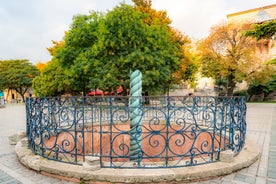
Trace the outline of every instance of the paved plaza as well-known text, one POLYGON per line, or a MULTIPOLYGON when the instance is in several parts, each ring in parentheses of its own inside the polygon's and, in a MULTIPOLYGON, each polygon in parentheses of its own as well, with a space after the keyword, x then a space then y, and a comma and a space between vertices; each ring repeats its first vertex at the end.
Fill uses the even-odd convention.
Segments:
MULTIPOLYGON (((229 184, 227 183, 240 184, 250 183, 263 184, 276 184, 276 104, 263 104, 251 103, 247 105, 247 138, 251 139, 255 144, 257 149, 261 149, 261 155, 259 160, 249 167, 225 176, 208 180, 195 182, 193 184, 201 183, 205 184, 218 183, 222 183, 229 184)), ((26 168, 20 164, 15 155, 14 146, 9 145, 8 136, 25 131, 25 126, 26 122, 25 117, 25 109, 24 105, 12 104, 0 109, 0 180, 0 184, 14 184, 18 183, 29 184, 57 184, 66 183, 73 184, 73 182, 64 181, 46 176, 26 168)), ((183 182, 178 182, 179 184, 183 182)))

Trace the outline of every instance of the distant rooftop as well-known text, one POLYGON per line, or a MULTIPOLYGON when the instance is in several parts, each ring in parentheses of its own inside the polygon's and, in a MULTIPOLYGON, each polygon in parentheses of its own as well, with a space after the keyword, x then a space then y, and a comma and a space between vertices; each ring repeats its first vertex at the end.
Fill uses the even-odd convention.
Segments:
POLYGON ((259 23, 269 21, 275 19, 264 10, 262 8, 257 14, 255 18, 255 19, 252 20, 252 23, 259 23))
POLYGON ((252 9, 247 10, 230 14, 227 15, 228 20, 231 21, 237 21, 241 20, 245 21, 249 21, 252 23, 260 23, 276 19, 276 4, 272 4, 274 5, 270 5, 252 9))

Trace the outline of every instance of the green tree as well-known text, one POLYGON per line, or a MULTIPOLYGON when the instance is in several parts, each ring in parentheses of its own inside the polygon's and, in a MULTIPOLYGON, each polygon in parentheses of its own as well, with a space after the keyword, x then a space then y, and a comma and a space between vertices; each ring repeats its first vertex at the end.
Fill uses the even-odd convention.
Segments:
MULTIPOLYGON (((253 24, 251 27, 251 29, 245 32, 245 36, 248 36, 256 38, 257 40, 268 39, 274 39, 274 37, 276 33, 276 20, 272 21, 270 21, 260 24, 253 24)), ((275 58, 270 61, 267 61, 266 64, 271 66, 269 67, 272 68, 274 67, 274 74, 271 79, 271 80, 263 82, 258 81, 254 81, 250 84, 249 93, 251 93, 251 95, 260 93, 260 91, 265 92, 263 93, 267 94, 275 90, 276 90, 276 68, 275 70, 276 62, 276 58, 275 58)))
POLYGON ((0 61, 0 78, 1 78, 0 82, 0 86, 5 89, 15 90, 21 97, 23 101, 25 103, 25 99, 24 95, 32 85, 32 81, 34 77, 36 77, 39 73, 36 67, 33 65, 27 60, 4 60, 0 61))
MULTIPOLYGON (((248 36, 256 38, 257 40, 268 39, 275 39, 274 37, 276 33, 276 20, 272 20, 274 21, 270 21, 260 24, 254 24, 252 25, 250 30, 248 30, 243 34, 246 36, 248 36)), ((275 58, 268 62, 268 64, 276 65, 276 58, 275 58)))
POLYGON ((268 90, 266 93, 269 93, 276 90, 276 75, 275 73, 270 81, 269 81, 265 84, 268 90))
POLYGON ((95 52, 94 48, 98 41, 98 32, 100 28, 99 25, 103 18, 103 14, 92 12, 88 15, 78 15, 73 17, 73 22, 69 30, 65 35, 63 44, 56 45, 53 53, 53 57, 60 66, 64 69, 68 79, 69 90, 68 92, 76 94, 82 92, 85 96, 85 93, 96 86, 99 86, 98 80, 95 80, 98 71, 97 64, 95 59, 90 59, 87 57, 94 55, 93 52, 95 52))
POLYGON ((32 84, 32 86, 35 91, 35 95, 38 96, 54 96, 61 95, 67 93, 72 93, 72 92, 69 88, 69 82, 68 75, 66 75, 66 72, 56 60, 52 60, 52 61, 45 65, 45 67, 41 70, 40 75, 34 78, 32 84))
POLYGON ((173 39, 176 39, 168 27, 170 25, 160 22, 157 24, 146 24, 145 21, 149 15, 141 12, 131 6, 122 4, 122 5, 115 8, 106 15, 105 24, 101 27, 98 44, 96 46, 96 50, 98 51, 94 57, 99 59, 99 63, 104 64, 102 65, 103 71, 103 84, 110 89, 121 84, 124 88, 128 88, 129 84, 129 74, 131 70, 139 69, 143 74, 143 90, 153 92, 159 91, 167 87, 168 83, 170 83, 172 75, 179 67, 183 58, 183 51, 181 56, 180 54, 181 46, 182 42, 178 42, 173 39))
MULTIPOLYGON (((79 15, 74 17, 70 30, 66 33, 62 42, 58 42, 49 50, 53 57, 52 62, 63 69, 66 80, 63 84, 68 91, 85 93, 91 89, 100 88, 106 91, 112 91, 121 85, 126 93, 129 86, 129 76, 131 70, 139 69, 143 74, 143 89, 153 93, 161 91, 168 88, 174 77, 174 73, 178 70, 181 64, 190 65, 185 61, 184 46, 188 43, 188 39, 180 34, 173 31, 168 21, 164 21, 169 17, 155 17, 154 21, 149 23, 147 19, 153 15, 140 11, 137 7, 124 4, 121 4, 105 14, 92 12, 88 15, 79 15)), ((42 86, 37 84, 43 84, 39 78, 34 87, 38 92, 42 86)), ((45 78, 47 74, 42 72, 45 78)))
MULTIPOLYGON (((189 82, 193 87, 195 84, 195 75, 198 70, 198 66, 194 56, 191 52, 191 48, 190 44, 191 42, 188 36, 182 34, 181 32, 170 26, 167 26, 167 28, 170 33, 172 37, 173 41, 179 48, 175 49, 177 56, 180 60, 180 65, 177 70, 170 74, 170 79, 164 86, 165 90, 169 90, 170 84, 179 84, 185 81, 189 82)), ((147 15, 143 20, 146 24, 151 26, 164 24, 165 25, 170 25, 172 21, 170 19, 167 15, 167 11, 157 11, 151 7, 153 1, 149 0, 131 0, 135 3, 135 8, 141 12, 147 15)))
POLYGON ((251 29, 245 32, 245 36, 251 36, 257 38, 258 40, 263 39, 272 39, 276 32, 276 20, 273 21, 269 21, 261 24, 253 24, 251 29))
POLYGON ((257 55, 255 51, 256 41, 249 37, 244 36, 243 32, 248 29, 248 25, 222 24, 212 27, 210 35, 206 39, 202 40, 198 48, 200 52, 202 63, 202 73, 209 77, 227 79, 227 96, 233 96, 233 91, 237 83, 243 80, 248 81, 253 80, 257 77, 264 79, 266 75, 263 71, 270 69, 263 64, 261 60, 257 55))

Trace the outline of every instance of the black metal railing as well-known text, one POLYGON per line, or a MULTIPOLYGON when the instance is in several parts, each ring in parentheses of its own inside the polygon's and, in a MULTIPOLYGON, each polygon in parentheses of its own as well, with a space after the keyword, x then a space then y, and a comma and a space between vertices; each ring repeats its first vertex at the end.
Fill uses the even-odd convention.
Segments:
POLYGON ((89 155, 100 159, 101 167, 124 168, 158 168, 181 167, 203 164, 219 161, 221 151, 228 150, 232 150, 234 154, 238 154, 241 150, 245 143, 246 125, 246 105, 245 98, 241 97, 228 97, 170 96, 142 97, 142 105, 138 107, 142 113, 141 118, 142 124, 134 130, 130 128, 130 111, 128 105, 129 97, 73 97, 39 98, 28 98, 26 102, 27 124, 27 135, 30 148, 35 153, 49 159, 68 163, 81 165, 89 155), (140 149, 138 163, 130 154, 130 138, 133 131, 141 132, 142 140, 138 140, 142 145, 140 149))

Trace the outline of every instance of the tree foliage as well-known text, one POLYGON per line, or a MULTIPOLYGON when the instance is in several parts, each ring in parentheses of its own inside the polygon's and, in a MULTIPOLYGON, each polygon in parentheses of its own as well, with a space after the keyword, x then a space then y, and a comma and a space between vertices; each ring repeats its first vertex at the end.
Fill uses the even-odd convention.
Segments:
MULTIPOLYGON (((179 31, 172 27, 168 26, 167 28, 168 30, 172 36, 173 42, 178 44, 178 48, 174 51, 178 51, 178 58, 179 56, 181 62, 179 67, 175 72, 171 74, 169 83, 178 84, 184 81, 186 81, 192 84, 194 84, 195 80, 195 75, 198 70, 198 65, 196 61, 195 56, 190 52, 191 50, 191 44, 190 46, 191 40, 187 37, 189 36, 184 35, 179 31)), ((166 11, 158 11, 154 9, 151 8, 152 1, 150 0, 132 0, 135 4, 135 8, 142 12, 142 13, 147 15, 145 19, 144 20, 145 23, 152 26, 154 25, 158 25, 163 24, 168 25, 172 22, 171 21, 167 15, 166 11)))
POLYGON ((69 90, 69 80, 65 70, 64 70, 56 60, 53 60, 47 64, 42 70, 40 74, 40 75, 35 78, 34 79, 32 85, 33 89, 35 89, 35 95, 38 96, 55 96, 67 93, 73 92, 69 90))
POLYGON ((34 89, 41 95, 55 95, 63 92, 61 85, 69 93, 83 92, 84 94, 91 89, 100 88, 106 91, 112 91, 121 85, 126 93, 129 86, 129 81, 130 71, 138 69, 143 73, 143 90, 155 93, 168 87, 172 81, 175 82, 180 79, 174 78, 174 73, 183 65, 184 69, 190 64, 184 53, 185 45, 189 43, 189 39, 170 27, 170 21, 165 12, 161 13, 155 10, 151 9, 150 4, 146 4, 132 6, 124 4, 121 4, 105 14, 92 12, 88 15, 80 15, 74 16, 72 25, 65 35, 63 40, 59 42, 54 42, 54 46, 48 49, 54 58, 50 61, 54 63, 46 66, 41 75, 35 80, 34 89), (57 71, 61 72, 64 79, 56 80, 49 80, 50 76, 55 76, 57 71), (49 92, 51 88, 47 87, 42 87, 46 80, 52 86, 56 89, 49 92), (56 69, 51 73, 48 69, 53 66, 56 69), (141 11, 144 10, 141 6, 146 6, 147 11, 141 11))
POLYGON ((3 60, 1 61, 0 62, 0 88, 5 89, 14 90, 18 93, 19 93, 23 101, 25 101, 25 99, 24 95, 32 85, 32 81, 39 73, 36 67, 33 65, 27 60, 3 60))
MULTIPOLYGON (((249 30, 245 32, 245 36, 249 36, 257 38, 257 40, 266 39, 274 39, 274 37, 276 33, 276 20, 272 21, 270 21, 260 24, 253 24, 250 30, 249 30)), ((276 90, 276 68, 275 70, 276 64, 276 58, 266 62, 266 64, 272 66, 271 68, 274 68, 274 75, 273 75, 271 80, 263 82, 255 81, 252 82, 249 87, 249 92, 251 95, 260 93, 261 92, 267 94, 271 92, 276 90)))
POLYGON ((45 63, 39 62, 36 64, 36 68, 40 71, 44 70, 42 69, 47 65, 45 63))
POLYGON ((272 21, 270 21, 260 24, 253 24, 251 29, 245 32, 245 36, 251 36, 257 38, 258 40, 263 39, 270 39, 275 35, 276 31, 276 20, 272 21))
POLYGON ((210 35, 206 39, 202 40, 198 48, 200 52, 202 63, 202 73, 209 77, 227 79, 227 92, 228 96, 232 96, 235 85, 243 80, 249 81, 258 78, 258 80, 265 80, 265 76, 269 73, 269 67, 261 62, 261 60, 256 53, 256 40, 246 36, 242 33, 248 29, 248 25, 244 25, 226 24, 225 23, 212 27, 210 35))
MULTIPOLYGON (((276 33, 276 20, 272 20, 274 21, 270 21, 260 24, 253 24, 250 30, 248 30, 243 34, 246 36, 248 36, 256 38, 257 40, 266 39, 275 39, 274 37, 276 33)), ((276 58, 275 58, 270 61, 270 64, 272 64, 276 65, 276 58)))

